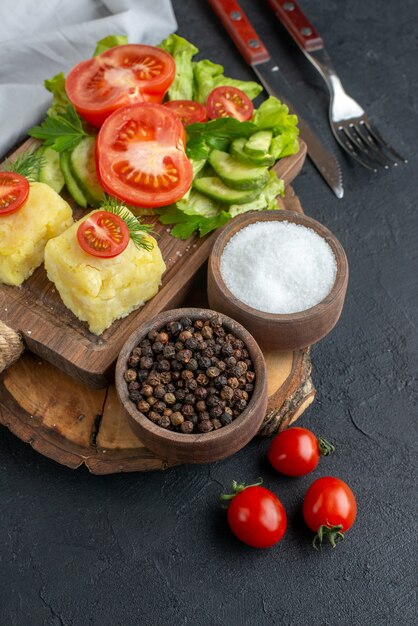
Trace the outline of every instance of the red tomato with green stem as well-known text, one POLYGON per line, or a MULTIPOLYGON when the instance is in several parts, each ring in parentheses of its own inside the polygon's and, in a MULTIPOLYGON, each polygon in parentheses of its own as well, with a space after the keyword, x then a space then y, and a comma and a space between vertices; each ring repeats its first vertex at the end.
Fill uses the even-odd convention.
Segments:
POLYGON ((328 476, 315 480, 306 493, 303 503, 303 518, 310 529, 317 533, 313 541, 314 548, 321 545, 326 538, 334 548, 337 542, 344 539, 344 532, 351 528, 356 518, 357 506, 355 497, 349 486, 343 480, 328 476))
POLYGON ((178 115, 184 126, 194 123, 203 122, 207 119, 206 108, 201 104, 191 100, 171 100, 163 104, 177 115, 178 115))
POLYGON ((114 47, 97 56, 76 65, 68 75, 65 86, 68 97, 80 116, 95 126, 100 127, 108 116, 114 111, 122 107, 136 103, 145 102, 152 102, 161 103, 175 76, 175 63, 173 58, 166 52, 156 47, 138 44, 129 44, 114 47))
POLYGON ((103 258, 112 258, 122 253, 129 244, 130 236, 129 228, 123 219, 119 216, 113 213, 106 211, 96 211, 82 221, 77 230, 77 239, 80 246, 84 251, 93 256, 103 258))
POLYGON ((248 486, 233 481, 232 486, 233 494, 221 494, 221 501, 230 501, 227 514, 229 526, 236 537, 249 546, 256 548, 265 548, 270 547, 281 540, 286 530, 287 518, 285 510, 281 502, 273 492, 261 486, 262 479, 257 484, 248 486))
POLYGON ((252 118, 253 110, 253 105, 251 100, 244 92, 237 88, 229 86, 219 86, 212 90, 208 96, 206 102, 206 106, 207 114, 209 119, 215 119, 221 117, 232 117, 242 121, 246 121, 252 118))
POLYGON ((30 188, 28 180, 23 176, 14 172, 0 171, 0 217, 16 212, 23 206, 28 197, 30 188))
POLYGON ((292 427, 281 432, 273 439, 268 452, 268 458, 272 466, 279 472, 288 476, 300 476, 305 475, 311 472, 317 467, 320 456, 326 456, 335 451, 334 446, 321 437, 317 438, 310 430, 298 427, 292 427))
POLYGON ((185 130, 178 116, 163 105, 147 103, 128 106, 114 112, 104 123, 99 132, 96 147, 97 170, 99 179, 106 192, 132 205, 143 207, 159 207, 171 204, 182 198, 191 185, 193 178, 192 166, 185 153, 185 130))

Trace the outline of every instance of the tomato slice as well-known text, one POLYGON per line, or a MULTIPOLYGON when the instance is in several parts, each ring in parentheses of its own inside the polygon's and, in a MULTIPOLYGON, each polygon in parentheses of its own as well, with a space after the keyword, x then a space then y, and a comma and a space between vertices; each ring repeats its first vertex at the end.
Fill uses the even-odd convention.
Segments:
POLYGON ((253 110, 253 104, 247 95, 240 89, 228 86, 220 86, 211 91, 207 99, 206 104, 207 114, 210 119, 215 119, 221 117, 233 117, 241 121, 249 120, 252 116, 253 110))
POLYGON ((8 172, 0 172, 0 216, 11 214, 19 210, 27 199, 29 192, 29 181, 23 176, 13 172, 8 172))
POLYGON ((129 106, 114 112, 105 122, 99 132, 97 144, 97 166, 99 178, 105 191, 129 204, 144 207, 158 207, 170 204, 180 199, 190 187, 193 179, 193 169, 185 153, 185 131, 180 119, 171 111, 163 105, 147 103, 129 106))
POLYGON ((70 72, 66 80, 66 93, 79 114, 86 120, 98 128, 112 112, 126 105, 147 101, 160 103, 174 78, 176 66, 172 57, 166 52, 156 47, 137 44, 129 44, 112 48, 93 58, 78 64, 70 72))
POLYGON ((207 119, 207 115, 205 107, 201 104, 192 100, 172 100, 165 103, 164 105, 176 114, 181 120, 184 126, 194 123, 203 122, 207 119))
POLYGON ((78 226, 77 233, 77 239, 80 246, 84 251, 93 256, 104 258, 111 258, 116 256, 123 252, 128 245, 130 238, 129 228, 123 219, 117 215, 106 211, 97 211, 91 215, 78 226))

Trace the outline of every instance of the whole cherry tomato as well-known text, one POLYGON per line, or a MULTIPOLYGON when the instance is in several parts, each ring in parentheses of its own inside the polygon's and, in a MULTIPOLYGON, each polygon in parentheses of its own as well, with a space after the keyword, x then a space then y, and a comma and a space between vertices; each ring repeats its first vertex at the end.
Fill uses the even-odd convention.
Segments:
POLYGON ((310 473, 317 467, 319 459, 321 455, 326 456, 336 449, 323 438, 317 438, 312 432, 307 429, 298 427, 292 427, 281 432, 273 439, 268 452, 268 458, 272 466, 280 473, 290 476, 301 476, 310 473))
POLYGON ((317 533, 313 542, 315 549, 326 538, 334 548, 337 541, 344 539, 343 531, 348 530, 354 523, 357 512, 357 506, 354 494, 346 483, 338 478, 327 476, 318 479, 312 483, 305 496, 303 504, 303 517, 310 529, 317 533))
POLYGON ((282 539, 287 525, 287 519, 285 510, 281 502, 274 493, 258 484, 249 486, 239 485, 234 481, 232 485, 234 493, 230 495, 222 494, 221 500, 231 500, 227 513, 229 526, 238 539, 250 546, 257 548, 264 548, 272 546, 282 539))

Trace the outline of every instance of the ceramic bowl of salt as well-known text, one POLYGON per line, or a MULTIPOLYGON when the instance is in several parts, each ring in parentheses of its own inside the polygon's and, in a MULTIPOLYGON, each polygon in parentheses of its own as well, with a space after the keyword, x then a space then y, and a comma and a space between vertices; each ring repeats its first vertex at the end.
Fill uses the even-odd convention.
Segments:
POLYGON ((285 210, 246 213, 232 220, 221 232, 214 244, 208 263, 208 296, 210 307, 239 321, 255 338, 264 350, 296 350, 312 345, 328 334, 339 320, 344 303, 348 281, 348 262, 342 245, 328 229, 317 221, 305 215, 285 210))

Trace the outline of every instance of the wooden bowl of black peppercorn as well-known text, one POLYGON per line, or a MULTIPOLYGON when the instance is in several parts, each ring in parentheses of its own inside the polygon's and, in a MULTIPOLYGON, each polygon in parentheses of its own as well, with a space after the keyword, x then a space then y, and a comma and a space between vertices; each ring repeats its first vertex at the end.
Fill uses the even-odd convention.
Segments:
POLYGON ((204 463, 223 459, 242 449, 257 433, 265 415, 267 404, 267 374, 265 361, 261 350, 251 334, 235 320, 211 310, 195 308, 184 308, 163 312, 136 330, 127 340, 122 348, 117 362, 115 379, 117 392, 133 431, 146 447, 165 460, 182 463, 204 463))

